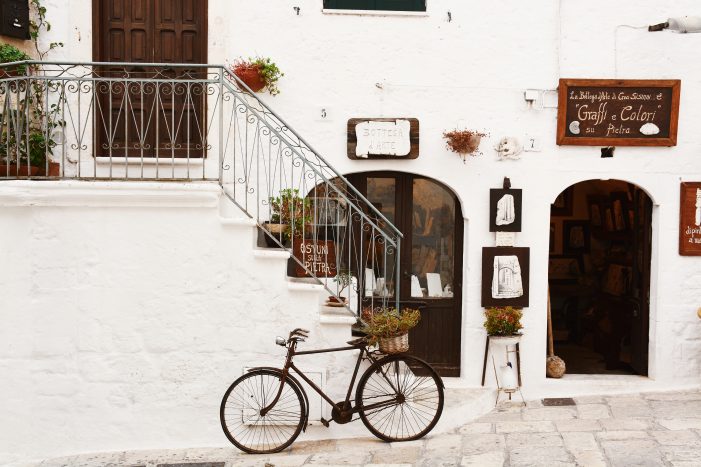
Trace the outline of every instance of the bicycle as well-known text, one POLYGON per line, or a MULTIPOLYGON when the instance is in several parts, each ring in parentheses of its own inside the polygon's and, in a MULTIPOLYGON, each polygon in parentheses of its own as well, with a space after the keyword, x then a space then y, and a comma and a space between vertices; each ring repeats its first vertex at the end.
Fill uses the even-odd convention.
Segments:
POLYGON ((276 344, 288 348, 284 368, 264 367, 253 368, 232 383, 225 393, 220 406, 220 419, 223 430, 230 442, 244 452, 257 454, 278 452, 288 447, 309 424, 309 401, 305 390, 292 374, 291 369, 332 407, 331 420, 320 419, 327 428, 332 421, 342 425, 354 421, 353 415, 357 413, 364 424, 373 435, 387 442, 416 440, 428 434, 435 426, 441 416, 444 400, 444 387, 441 378, 429 364, 418 358, 404 354, 385 355, 368 349, 367 338, 361 337, 347 342, 347 347, 297 351, 298 344, 308 338, 309 331, 299 328, 292 331, 287 339, 276 337, 276 344), (294 356, 355 350, 360 350, 344 401, 335 402, 292 363, 294 356), (351 395, 362 360, 372 362, 358 380, 354 407, 351 401, 351 395))

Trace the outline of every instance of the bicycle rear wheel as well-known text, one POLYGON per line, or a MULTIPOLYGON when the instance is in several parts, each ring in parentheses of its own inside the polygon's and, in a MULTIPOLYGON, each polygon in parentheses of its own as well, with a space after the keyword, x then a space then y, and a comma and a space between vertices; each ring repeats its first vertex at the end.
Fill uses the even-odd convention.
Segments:
POLYGON ((359 381, 356 396, 356 405, 361 419, 370 432, 384 441, 407 441, 419 439, 431 431, 438 421, 442 412, 444 400, 443 384, 439 376, 429 364, 417 358, 406 355, 392 355, 377 361, 366 370, 359 381))
POLYGON ((261 416, 261 410, 273 401, 279 391, 282 374, 273 370, 261 369, 250 372, 235 380, 225 393, 220 406, 220 419, 223 430, 228 439, 238 448, 247 453, 272 453, 281 451, 290 445, 301 432, 304 422, 304 401, 300 388, 290 380, 286 381, 279 399, 275 405, 265 416, 261 416))

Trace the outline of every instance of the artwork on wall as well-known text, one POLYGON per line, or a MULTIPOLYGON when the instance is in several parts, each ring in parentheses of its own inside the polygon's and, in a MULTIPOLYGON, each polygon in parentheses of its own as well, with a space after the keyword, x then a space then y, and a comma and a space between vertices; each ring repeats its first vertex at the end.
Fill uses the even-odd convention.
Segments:
POLYGON ((490 232, 520 232, 522 225, 522 189, 490 189, 490 232))
POLYGON ((583 262, 581 256, 577 255, 552 255, 549 259, 549 271, 548 275, 550 283, 563 284, 576 284, 584 271, 583 262))
POLYGON ((571 186, 561 192, 551 206, 551 215, 561 217, 571 216, 573 211, 573 187, 571 186))
POLYGON ((683 182, 680 186, 680 210, 679 251, 679 255, 701 256, 701 182, 683 182))
POLYGON ((482 255, 482 294, 481 307, 503 306, 529 307, 529 248, 515 247, 484 247, 482 255))
POLYGON ((347 123, 347 157, 352 160, 373 159, 416 159, 419 155, 419 121, 415 118, 350 118, 347 123))
POLYGON ((589 195, 591 196, 587 196, 588 209, 591 225, 594 229, 598 229, 602 228, 603 224, 602 202, 601 197, 597 196, 593 196, 589 195))
POLYGON ((590 226, 588 221, 574 220, 565 220, 563 223, 563 252, 567 254, 589 253, 590 249, 590 226))

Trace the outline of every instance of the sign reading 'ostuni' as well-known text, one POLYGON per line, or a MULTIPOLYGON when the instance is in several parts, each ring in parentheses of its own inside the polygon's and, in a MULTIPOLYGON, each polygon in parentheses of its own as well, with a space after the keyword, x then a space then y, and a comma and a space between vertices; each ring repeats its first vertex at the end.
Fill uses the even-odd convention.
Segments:
POLYGON ((561 79, 559 87, 557 143, 563 145, 628 146, 676 146, 677 127, 680 89, 680 80, 585 80, 561 79))

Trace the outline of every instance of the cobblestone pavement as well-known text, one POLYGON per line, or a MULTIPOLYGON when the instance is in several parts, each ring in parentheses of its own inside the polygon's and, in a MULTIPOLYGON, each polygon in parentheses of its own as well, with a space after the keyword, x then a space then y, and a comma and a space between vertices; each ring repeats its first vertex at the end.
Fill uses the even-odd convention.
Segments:
POLYGON ((379 467, 438 466, 470 466, 481 467, 504 466, 665 466, 682 467, 701 466, 701 390, 690 392, 669 392, 616 396, 575 398, 575 406, 543 406, 541 401, 529 402, 527 407, 505 404, 477 420, 447 434, 437 434, 418 441, 388 444, 369 438, 295 443, 287 452, 268 456, 243 455, 233 448, 130 452, 88 455, 44 461, 42 467, 117 465, 140 466, 192 463, 187 467, 269 467, 350 465, 379 467))

